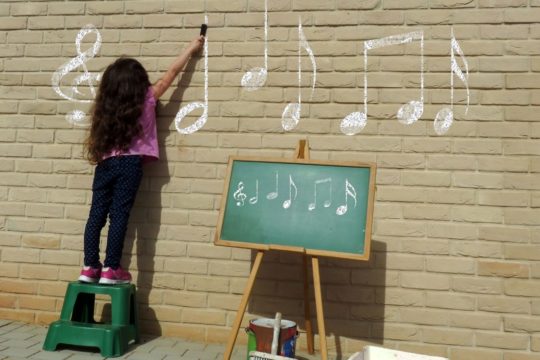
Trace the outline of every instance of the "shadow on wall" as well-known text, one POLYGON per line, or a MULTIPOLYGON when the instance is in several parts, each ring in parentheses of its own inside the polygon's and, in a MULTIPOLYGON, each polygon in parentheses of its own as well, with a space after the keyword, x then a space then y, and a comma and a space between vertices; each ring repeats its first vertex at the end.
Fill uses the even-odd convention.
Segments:
MULTIPOLYGON (((160 232, 162 226, 167 220, 162 214, 173 207, 171 203, 163 204, 162 199, 168 198, 165 193, 177 193, 175 185, 167 189, 167 185, 171 182, 171 175, 169 169, 170 164, 164 147, 168 145, 175 146, 167 143, 167 139, 171 137, 171 132, 177 131, 172 125, 181 105, 181 100, 187 86, 191 81, 195 67, 196 61, 190 61, 187 66, 181 78, 177 83, 170 101, 165 105, 158 101, 157 110, 158 141, 160 148, 160 160, 145 165, 143 178, 131 216, 123 252, 123 264, 126 268, 137 269, 137 277, 136 281, 139 316, 139 324, 142 332, 159 336, 163 334, 160 321, 164 321, 152 307, 152 303, 161 303, 162 301, 151 298, 155 289, 178 290, 183 289, 184 283, 182 274, 172 274, 160 282, 160 274, 164 269, 164 256, 178 256, 183 253, 182 246, 173 246, 181 252, 177 254, 171 253, 171 247, 167 246, 160 254, 157 244, 158 238, 165 238, 160 232)), ((110 309, 104 309, 104 314, 110 314, 110 309)))
MULTIPOLYGON (((328 353, 337 355, 336 359, 346 359, 345 354, 352 352, 351 347, 343 343, 343 338, 359 341, 352 346, 358 351, 366 344, 382 344, 384 332, 386 273, 386 243, 371 240, 372 251, 369 262, 321 257, 320 264, 321 284, 327 341, 328 353)), ((251 320, 258 317, 274 318, 276 312, 280 311, 285 319, 297 322, 300 333, 297 349, 304 349, 308 346, 305 331, 304 308, 303 262, 301 254, 286 252, 267 252, 264 257, 252 291, 248 312, 257 316, 248 317, 244 320, 251 320)), ((311 320, 314 334, 318 335, 311 262, 308 261, 308 277, 310 285, 310 304, 311 320)), ((313 340, 317 353, 319 348, 318 336, 313 340)), ((252 251, 252 262, 257 252, 252 251)))

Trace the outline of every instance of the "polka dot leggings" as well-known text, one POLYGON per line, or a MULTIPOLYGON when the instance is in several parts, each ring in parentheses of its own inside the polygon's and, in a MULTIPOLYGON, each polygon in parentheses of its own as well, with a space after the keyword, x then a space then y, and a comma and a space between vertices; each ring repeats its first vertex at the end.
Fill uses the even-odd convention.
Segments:
POLYGON ((96 167, 92 188, 93 193, 91 207, 84 235, 84 266, 98 267, 100 265, 99 250, 100 233, 109 215, 109 226, 104 267, 111 267, 115 269, 119 267, 130 213, 142 178, 142 156, 115 156, 102 161, 96 167))

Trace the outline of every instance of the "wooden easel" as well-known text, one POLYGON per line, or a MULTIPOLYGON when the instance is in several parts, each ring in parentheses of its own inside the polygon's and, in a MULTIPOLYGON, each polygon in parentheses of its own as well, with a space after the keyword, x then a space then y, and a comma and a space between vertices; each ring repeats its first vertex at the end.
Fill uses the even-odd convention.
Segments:
MULTIPOLYGON (((240 303, 227 345, 224 355, 224 360, 230 360, 240 327, 255 280, 257 274, 260 267, 265 250, 257 250, 257 254, 240 303)), ((327 360, 327 347, 324 318, 320 280, 320 274, 319 261, 317 256, 311 256, 314 289, 318 330, 319 330, 321 360, 327 360)), ((309 294, 308 267, 308 255, 302 249, 303 257, 304 287, 304 311, 308 353, 314 354, 314 342, 311 319, 309 294)), ((309 149, 307 140, 300 140, 295 153, 295 159, 309 159, 309 149)))

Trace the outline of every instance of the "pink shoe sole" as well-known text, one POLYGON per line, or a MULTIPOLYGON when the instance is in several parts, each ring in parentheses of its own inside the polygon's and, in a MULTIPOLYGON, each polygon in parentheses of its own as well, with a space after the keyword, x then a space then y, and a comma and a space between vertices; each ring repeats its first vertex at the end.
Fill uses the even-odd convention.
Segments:
POLYGON ((89 277, 84 275, 80 275, 78 279, 79 281, 87 283, 96 283, 101 279, 89 277))
POLYGON ((130 280, 109 279, 108 278, 101 277, 99 280, 99 284, 105 284, 110 285, 119 284, 123 284, 130 283, 130 280))

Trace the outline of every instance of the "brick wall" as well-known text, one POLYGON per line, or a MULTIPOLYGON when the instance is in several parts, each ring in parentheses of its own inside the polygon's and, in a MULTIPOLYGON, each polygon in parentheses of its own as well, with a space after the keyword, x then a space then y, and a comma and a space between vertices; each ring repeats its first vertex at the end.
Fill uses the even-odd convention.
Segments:
MULTIPOLYGON (((88 72, 98 75, 116 56, 127 55, 141 59, 154 82, 191 38, 208 15, 208 120, 201 130, 187 136, 175 131, 175 115, 186 103, 204 101, 204 57, 190 63, 180 81, 166 93, 159 107, 159 132, 162 160, 147 167, 126 240, 124 262, 133 271, 139 291, 141 321, 146 332, 225 343, 249 273, 253 257, 250 251, 212 245, 228 155, 292 156, 299 139, 309 139, 312 159, 374 161, 378 166, 371 261, 322 260, 322 285, 330 352, 347 355, 370 343, 460 359, 526 360, 540 358, 540 128, 538 113, 540 102, 540 0, 268 0, 268 81, 262 89, 249 92, 239 84, 245 71, 264 63, 264 0, 38 1, 1 1, 0 10, 0 318, 46 324, 58 318, 67 281, 76 279, 82 263, 82 234, 88 212, 93 168, 81 157, 85 127, 68 122, 65 115, 74 110, 88 111, 92 91, 86 82, 80 86, 81 94, 68 101, 53 90, 52 75, 65 63, 79 56, 74 42, 83 25, 94 24, 103 40, 98 53, 84 62, 88 72), (420 120, 407 126, 396 121, 399 106, 420 96, 419 41, 372 50, 368 58, 368 122, 362 131, 349 137, 340 131, 341 120, 352 111, 363 111, 364 71, 364 41, 421 30, 424 36, 424 111, 420 120), (432 122, 439 110, 450 105, 450 49, 452 28, 469 67, 469 110, 464 82, 454 75, 454 123, 445 135, 436 135, 432 122), (302 117, 297 128, 286 133, 281 126, 281 115, 286 104, 297 100, 298 18, 318 65, 315 90, 311 99, 311 62, 302 48, 302 117)), ((303 327, 301 258, 294 254, 270 253, 264 261, 245 320, 279 311, 303 327)), ((85 71, 80 65, 61 79, 62 91, 69 95, 69 82, 85 71)), ((91 48, 97 38, 94 32, 81 39, 81 53, 91 48)), ((195 120, 203 112, 196 109, 185 123, 195 120)), ((457 66, 464 71, 464 60, 456 53, 457 66)))

